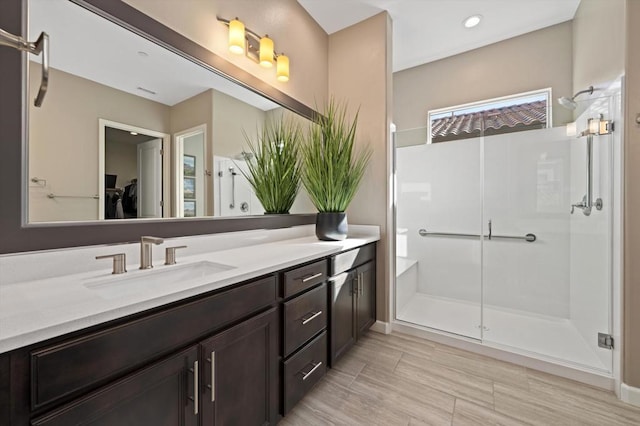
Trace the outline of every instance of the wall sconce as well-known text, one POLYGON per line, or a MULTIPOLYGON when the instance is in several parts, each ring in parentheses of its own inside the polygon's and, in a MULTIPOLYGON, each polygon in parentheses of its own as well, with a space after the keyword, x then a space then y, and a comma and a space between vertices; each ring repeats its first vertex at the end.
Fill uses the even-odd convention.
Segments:
POLYGON ((268 68, 272 68, 275 60, 276 64, 276 76, 278 81, 283 82, 289 81, 289 59, 286 55, 277 53, 274 49, 274 41, 267 35, 261 36, 244 25, 237 17, 230 21, 219 17, 216 19, 229 27, 228 45, 231 52, 239 55, 244 54, 262 67, 268 68))

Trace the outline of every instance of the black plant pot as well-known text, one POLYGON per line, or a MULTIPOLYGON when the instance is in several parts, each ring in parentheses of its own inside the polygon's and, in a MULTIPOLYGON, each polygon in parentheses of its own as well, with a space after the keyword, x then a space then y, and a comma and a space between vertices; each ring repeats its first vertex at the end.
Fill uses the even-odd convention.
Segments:
POLYGON ((347 220, 347 214, 344 212, 322 212, 317 213, 316 222, 316 235, 318 239, 326 241, 340 241, 346 239, 348 227, 347 220))

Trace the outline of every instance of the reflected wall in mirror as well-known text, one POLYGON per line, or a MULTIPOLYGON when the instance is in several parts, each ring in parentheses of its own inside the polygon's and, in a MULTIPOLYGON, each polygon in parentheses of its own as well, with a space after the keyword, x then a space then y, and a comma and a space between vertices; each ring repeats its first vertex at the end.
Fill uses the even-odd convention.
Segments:
MULTIPOLYGON (((240 171, 246 166, 245 137, 254 138, 266 121, 282 114, 291 114, 309 125, 309 121, 286 110, 270 100, 242 87, 67 0, 29 0, 29 34, 45 31, 51 36, 49 92, 41 109, 30 106, 28 134, 28 222, 87 221, 100 219, 255 215, 265 212, 240 171)), ((34 94, 38 90, 40 74, 39 58, 29 57, 29 91, 34 94)), ((306 195, 301 193, 291 213, 308 213, 314 210, 306 195)))

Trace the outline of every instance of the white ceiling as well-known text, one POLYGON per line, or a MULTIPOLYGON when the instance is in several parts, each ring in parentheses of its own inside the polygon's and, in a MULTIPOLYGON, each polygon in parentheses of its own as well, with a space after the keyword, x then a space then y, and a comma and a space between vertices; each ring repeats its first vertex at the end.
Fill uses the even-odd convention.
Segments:
MULTIPOLYGON (((171 106, 211 88, 229 95, 263 110, 274 109, 278 105, 212 72, 161 47, 66 0, 29 0, 29 39, 34 41, 42 30, 50 35, 50 66, 57 69, 136 95, 171 106), (140 91, 138 86, 153 91, 155 95, 140 91), (137 52, 146 52, 149 56, 143 57, 137 52)), ((30 60, 40 61, 40 57, 30 55, 30 60)))
POLYGON ((329 34, 359 22, 384 10, 389 12, 393 21, 393 70, 398 71, 447 57, 572 19, 581 0, 297 0, 322 27, 329 34), (467 29, 462 25, 463 19, 475 14, 481 14, 484 18, 476 28, 467 29))

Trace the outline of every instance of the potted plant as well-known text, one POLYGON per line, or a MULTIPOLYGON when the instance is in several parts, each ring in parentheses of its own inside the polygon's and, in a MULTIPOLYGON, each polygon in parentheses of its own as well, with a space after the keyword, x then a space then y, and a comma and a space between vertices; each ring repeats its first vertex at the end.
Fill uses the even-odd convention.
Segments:
POLYGON ((300 187, 300 174, 299 149, 302 138, 300 126, 292 121, 282 117, 275 121, 267 120, 262 130, 258 132, 257 141, 254 145, 245 132, 245 138, 249 146, 249 153, 245 157, 247 161, 247 172, 239 168, 248 181, 265 210, 265 214, 288 214, 300 187))
POLYGON ((370 148, 355 152, 355 143, 358 115, 351 122, 347 120, 345 104, 339 105, 333 99, 328 102, 324 112, 320 114, 315 126, 311 126, 306 143, 301 146, 302 162, 302 182, 312 202, 318 211, 316 222, 316 234, 319 239, 331 241, 344 240, 347 234, 347 217, 345 211, 355 195, 371 156, 370 148))

